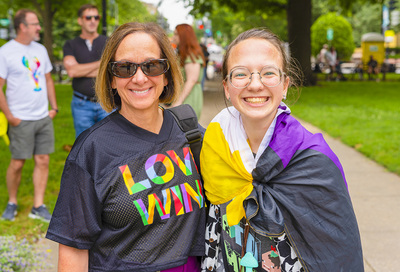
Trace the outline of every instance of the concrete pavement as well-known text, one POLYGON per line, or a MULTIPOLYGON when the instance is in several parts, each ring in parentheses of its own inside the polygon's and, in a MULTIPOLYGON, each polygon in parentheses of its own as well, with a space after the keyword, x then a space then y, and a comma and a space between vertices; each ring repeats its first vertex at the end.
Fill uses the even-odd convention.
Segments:
MULTIPOLYGON (((400 271, 400 252, 399 248, 400 240, 400 177, 388 171, 374 162, 368 159, 357 151, 343 144, 338 140, 331 137, 322 131, 308 123, 302 122, 305 127, 313 133, 322 133, 325 139, 339 158, 343 166, 354 208, 358 222, 361 236, 364 259, 365 272, 396 272, 400 271)), ((220 110, 226 107, 223 97, 222 85, 220 80, 206 81, 204 93, 204 106, 199 122, 205 127, 220 110)), ((49 268, 44 272, 50 272, 57 271, 57 254, 58 248, 57 244, 45 239, 44 246, 50 249, 48 258, 49 264, 49 268)), ((331 272, 329 271, 312 271, 315 272, 331 272)))

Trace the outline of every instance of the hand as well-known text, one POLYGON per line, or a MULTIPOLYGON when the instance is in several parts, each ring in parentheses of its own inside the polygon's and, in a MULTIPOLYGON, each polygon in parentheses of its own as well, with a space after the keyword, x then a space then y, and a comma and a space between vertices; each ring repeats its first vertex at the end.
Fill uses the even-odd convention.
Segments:
POLYGON ((14 127, 18 126, 21 122, 21 119, 17 118, 13 116, 12 118, 8 119, 8 123, 12 126, 14 127))
POLYGON ((51 119, 55 119, 54 118, 57 114, 58 113, 55 109, 51 109, 50 111, 49 109, 49 115, 51 119))

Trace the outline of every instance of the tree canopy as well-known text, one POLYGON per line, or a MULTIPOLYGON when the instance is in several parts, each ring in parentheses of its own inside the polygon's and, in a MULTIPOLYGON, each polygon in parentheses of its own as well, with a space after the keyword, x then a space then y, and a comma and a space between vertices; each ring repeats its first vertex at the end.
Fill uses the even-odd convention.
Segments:
MULTIPOLYGON (((223 45, 228 44, 241 32, 254 27, 267 27, 283 39, 289 43, 292 56, 299 61, 301 68, 304 72, 308 83, 312 82, 312 78, 310 58, 315 49, 311 49, 311 25, 319 16, 333 11, 347 18, 352 23, 355 43, 357 44, 362 34, 373 31, 379 33, 380 21, 380 9, 383 2, 388 0, 254 0, 250 1, 236 0, 179 0, 193 7, 192 14, 199 18, 206 16, 211 20, 214 36, 223 45), (376 5, 366 5, 366 3, 375 3, 376 5)), ((60 60, 62 56, 62 46, 66 40, 79 34, 80 29, 76 21, 76 14, 79 7, 87 2, 95 4, 99 7, 101 15, 101 0, 71 0, 67 1, 59 0, 11 0, 7 1, 0 1, 0 16, 5 19, 8 10, 12 8, 14 12, 22 7, 36 10, 43 25, 42 41, 48 50, 52 60, 60 60)), ((157 14, 150 14, 143 4, 138 0, 107 0, 107 10, 108 32, 112 31, 114 26, 129 21, 157 21, 157 14)))
MULTIPOLYGON (((9 9, 12 9, 14 13, 19 9, 24 8, 29 8, 36 11, 42 24, 42 41, 49 53, 50 59, 53 61, 62 59, 62 47, 66 40, 77 36, 80 32, 80 28, 77 22, 77 12, 80 6, 84 4, 89 3, 96 5, 99 9, 100 16, 102 13, 102 0, 91 0, 87 1, 81 0, 70 0, 66 1, 60 0, 12 0, 7 3, 2 1, 0 4, 0 16, 5 17, 9 9)), ((138 0, 112 0, 108 1, 107 12, 107 23, 108 21, 107 33, 112 32, 116 25, 135 20, 140 22, 147 21, 156 21, 156 14, 150 14, 145 6, 138 0)), ((100 22, 100 28, 102 27, 100 22)))
POLYGON ((342 16, 338 15, 333 12, 331 12, 326 14, 319 17, 312 26, 311 31, 312 53, 315 57, 317 55, 324 44, 329 44, 330 46, 334 46, 337 52, 340 59, 349 60, 354 50, 354 44, 352 32, 352 28, 349 22, 342 16), (333 31, 333 38, 331 41, 327 39, 327 34, 329 28, 333 31))
MULTIPOLYGON (((292 56, 299 62, 301 68, 305 74, 306 84, 312 84, 316 81, 314 81, 311 69, 311 34, 310 29, 312 24, 319 16, 333 11, 345 17, 352 17, 353 14, 359 10, 354 7, 364 6, 376 3, 380 5, 386 0, 359 0, 355 1, 351 0, 255 0, 251 1, 233 0, 191 0, 190 3, 193 7, 193 14, 200 17, 208 12, 212 16, 218 14, 241 14, 248 17, 237 26, 231 21, 236 20, 236 16, 228 16, 227 20, 219 16, 216 20, 218 23, 215 23, 213 18, 213 28, 221 21, 231 27, 224 33, 228 39, 227 44, 236 36, 238 29, 242 31, 254 27, 246 23, 251 21, 249 14, 253 14, 259 17, 257 23, 259 27, 263 26, 270 29, 289 43, 292 56), (275 24, 271 23, 271 19, 276 19, 278 28, 274 29, 275 24), (286 28, 283 32, 278 26, 286 28), (263 22, 260 18, 264 18, 263 22)), ((361 36, 363 33, 356 31, 357 35, 361 36)), ((381 24, 377 24, 375 19, 376 26, 381 24)))

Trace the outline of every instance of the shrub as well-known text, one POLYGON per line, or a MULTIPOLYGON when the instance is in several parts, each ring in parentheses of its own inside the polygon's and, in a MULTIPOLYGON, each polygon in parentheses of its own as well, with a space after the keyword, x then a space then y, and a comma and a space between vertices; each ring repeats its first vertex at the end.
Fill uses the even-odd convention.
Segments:
POLYGON ((352 28, 349 22, 343 17, 333 12, 320 16, 311 27, 311 37, 312 53, 315 57, 317 55, 324 44, 329 44, 332 46, 334 46, 340 59, 345 60, 349 60, 355 48, 352 31, 352 28), (327 31, 330 27, 334 31, 333 40, 329 42, 327 39, 327 31))
POLYGON ((25 238, 18 241, 15 236, 0 236, 0 271, 5 272, 12 272, 35 271, 42 271, 45 267, 45 262, 46 254, 44 250, 39 250, 25 238))

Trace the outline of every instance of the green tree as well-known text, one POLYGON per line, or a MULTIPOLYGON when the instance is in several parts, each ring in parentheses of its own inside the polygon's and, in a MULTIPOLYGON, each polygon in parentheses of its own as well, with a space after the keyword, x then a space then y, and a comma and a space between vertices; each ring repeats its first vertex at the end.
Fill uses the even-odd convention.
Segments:
MULTIPOLYGON (((226 6, 230 8, 234 14, 242 12, 246 15, 253 14, 262 11, 267 15, 272 15, 277 13, 286 12, 287 29, 289 46, 292 55, 298 62, 305 75, 305 84, 311 84, 315 82, 311 69, 311 60, 310 62, 311 52, 310 30, 311 24, 311 0, 257 0, 249 1, 227 0, 193 0, 193 13, 198 13, 203 14, 207 11, 212 14, 213 10, 213 3, 216 2, 220 6, 226 6)), ((260 26, 267 26, 265 25, 257 25, 260 26)))
POLYGON ((354 11, 354 15, 349 19, 353 27, 353 35, 356 46, 361 46, 361 38, 363 34, 370 32, 376 32, 381 33, 381 17, 382 9, 381 4, 363 5, 359 4, 354 11))
MULTIPOLYGON (((43 26, 43 43, 47 50, 52 61, 61 58, 60 51, 65 40, 73 37, 79 34, 79 26, 76 19, 78 10, 81 5, 88 3, 92 3, 99 7, 100 14, 102 14, 102 0, 70 0, 66 1, 62 0, 11 0, 7 3, 2 2, 0 6, 4 9, 0 13, 1 15, 10 8, 16 11, 21 8, 29 8, 37 11, 40 20, 43 26)), ((119 23, 135 20, 140 21, 156 21, 156 16, 149 13, 144 5, 138 0, 117 0, 113 1, 119 6, 119 23)), ((113 30, 115 19, 108 14, 106 20, 114 23, 108 28, 109 32, 113 30)), ((112 10, 108 6, 106 10, 112 10)))
MULTIPOLYGON (((285 11, 286 13, 288 40, 292 57, 297 60, 305 76, 305 84, 307 85, 316 83, 311 70, 311 33, 310 29, 312 24, 312 0, 255 0, 251 1, 233 0, 191 0, 194 8, 192 13, 197 13, 204 14, 206 11, 212 13, 213 3, 216 2, 221 6, 228 6, 233 12, 244 11, 248 13, 254 13, 261 10, 268 14, 273 14, 277 12, 285 11)), ((343 11, 349 11, 356 1, 348 0, 329 0, 331 4, 334 2, 340 6, 343 11)), ((382 0, 359 0, 360 2, 367 3, 371 3, 382 2, 382 0)))
POLYGON ((212 4, 216 6, 213 9, 213 13, 207 16, 212 22, 212 28, 214 33, 214 37, 218 43, 225 47, 228 44, 240 33, 248 29, 255 27, 264 26, 268 28, 285 40, 287 40, 287 26, 285 22, 285 12, 279 12, 272 14, 268 14, 260 10, 251 13, 244 10, 234 12, 229 8, 225 6, 220 6, 216 3, 212 4), (216 34, 217 30, 220 34, 219 36, 216 34))
MULTIPOLYGON (((366 33, 371 32, 376 32, 380 33, 382 31, 381 27, 382 17, 382 6, 384 1, 374 1, 378 3, 374 3, 373 1, 355 1, 350 9, 346 10, 341 7, 337 5, 336 0, 313 0, 312 13, 312 21, 313 23, 322 15, 326 14, 330 12, 334 12, 341 15, 349 21, 352 26, 353 30, 353 38, 355 45, 359 47, 361 44, 361 36, 366 33)), ((386 0, 387 5, 388 0, 386 0)))
POLYGON ((320 16, 315 22, 312 26, 311 31, 312 55, 317 55, 324 44, 328 44, 335 47, 336 50, 340 59, 346 60, 350 59, 351 55, 354 50, 354 44, 353 39, 352 28, 349 22, 343 17, 331 11, 330 13, 320 16), (333 30, 334 35, 332 41, 327 41, 327 32, 329 28, 333 30))

